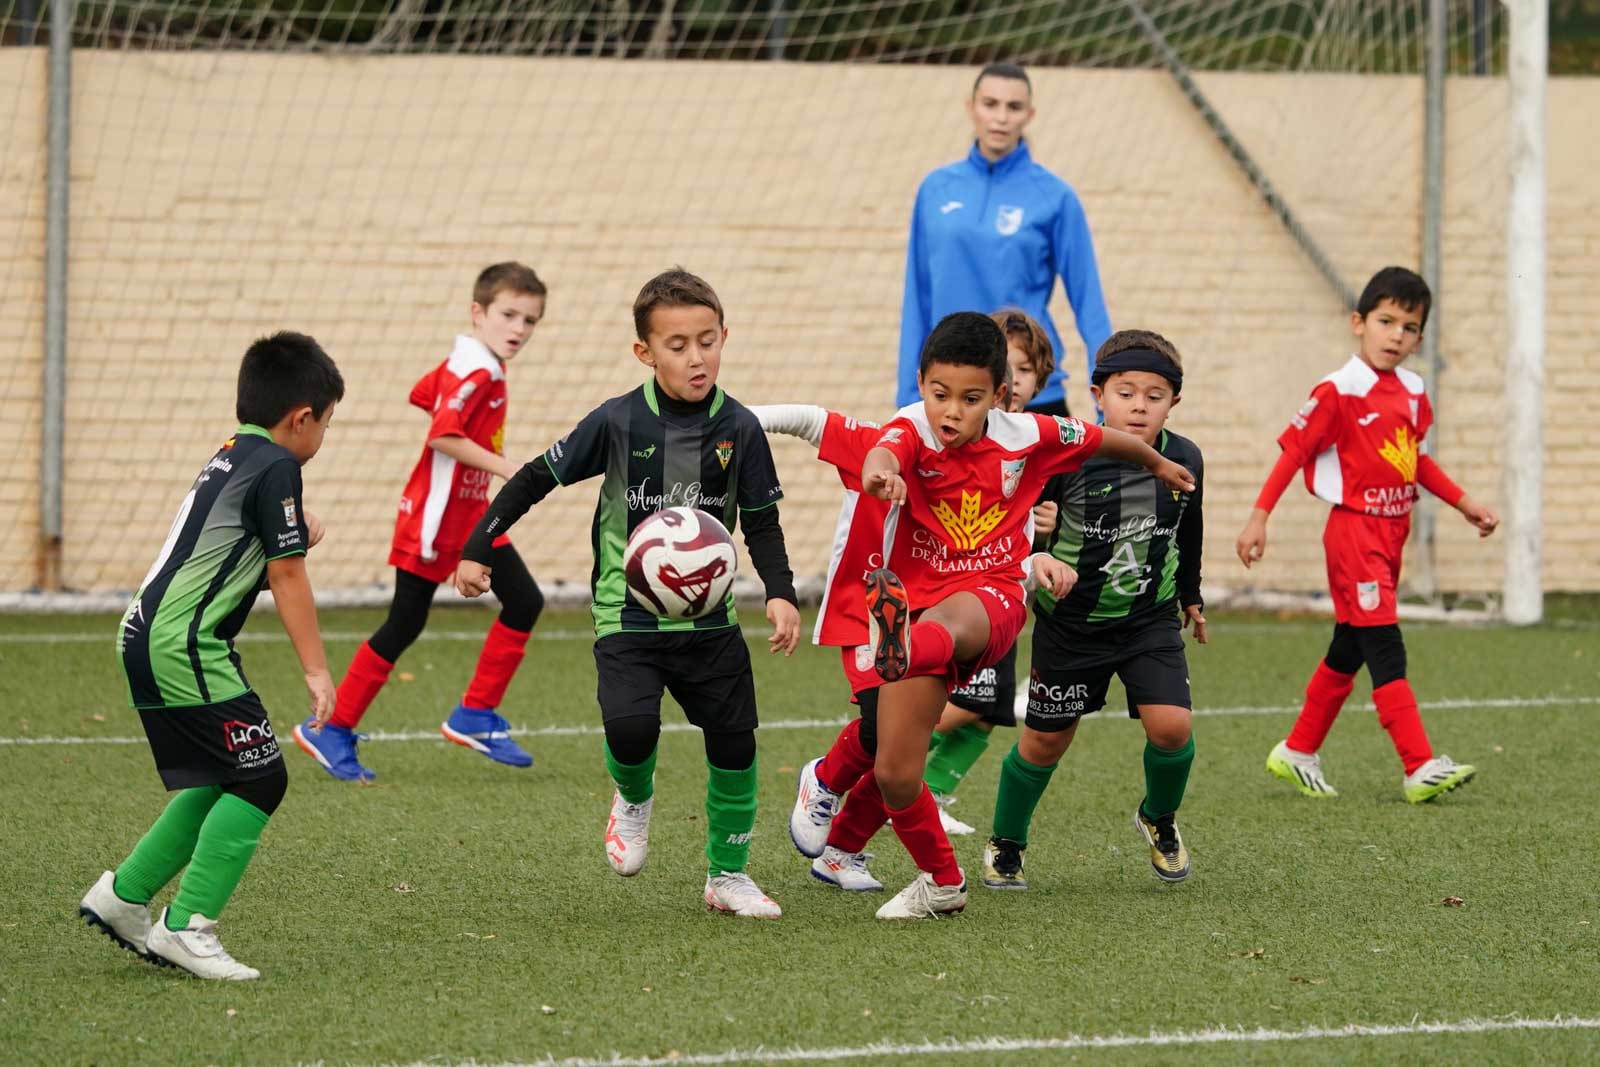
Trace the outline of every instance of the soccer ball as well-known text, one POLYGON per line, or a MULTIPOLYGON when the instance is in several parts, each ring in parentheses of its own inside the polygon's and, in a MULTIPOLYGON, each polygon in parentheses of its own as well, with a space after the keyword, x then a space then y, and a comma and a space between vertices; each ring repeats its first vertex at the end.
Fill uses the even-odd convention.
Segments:
POLYGON ((622 558, 626 584, 640 604, 661 618, 691 621, 723 605, 736 572, 735 548, 727 529, 713 516, 702 510, 679 506, 662 509, 643 519, 631 533, 622 558))

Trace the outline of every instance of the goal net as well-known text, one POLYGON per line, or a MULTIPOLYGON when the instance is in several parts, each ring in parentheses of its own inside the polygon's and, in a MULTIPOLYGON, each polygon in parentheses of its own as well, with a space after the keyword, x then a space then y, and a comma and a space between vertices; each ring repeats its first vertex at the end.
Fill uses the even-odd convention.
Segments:
MULTIPOLYGON (((73 10, 62 590, 116 599, 138 584, 193 474, 231 427, 237 359, 253 338, 286 327, 315 335, 340 365, 348 387, 323 451, 306 470, 306 502, 330 531, 312 558, 319 590, 383 598, 395 505, 426 428, 406 393, 466 328, 472 278, 486 263, 515 258, 534 266, 550 288, 546 319, 511 368, 507 454, 531 459, 601 400, 637 385, 629 306, 642 281, 674 263, 706 276, 724 299, 731 331, 720 382, 745 403, 814 402, 872 418, 891 412, 907 226, 921 176, 966 154, 972 131, 963 109, 979 63, 1005 59, 1028 65, 1038 113, 1027 135, 1036 159, 1073 185, 1087 208, 1113 326, 1155 328, 1181 347, 1189 374, 1173 427, 1200 442, 1207 455, 1208 581, 1232 586, 1231 539, 1276 451, 1273 440, 1312 384, 1352 350, 1343 294, 1383 265, 1418 263, 1423 207, 1425 0, 867 2, 665 0, 595 3, 506 0, 81 0, 73 10)), ((1496 459, 1468 446, 1498 392, 1505 135, 1500 5, 1449 0, 1443 353, 1437 450, 1462 484, 1494 486, 1496 459)), ((0 593, 23 594, 39 586, 42 339, 46 218, 47 3, 0 0, 0 240, 0 408, 13 456, 0 481, 0 593)), ((826 562, 839 484, 800 444, 778 441, 787 539, 798 576, 820 577, 826 562)), ((517 527, 514 537, 542 582, 585 585, 593 488, 560 490, 517 527)), ((1274 523, 1272 555, 1252 580, 1282 591, 1321 585, 1319 509, 1292 494, 1274 523)), ((1438 586, 1465 593, 1495 588, 1496 569, 1463 528, 1440 528, 1438 586)), ((1059 288, 1054 304, 1074 411, 1089 411, 1083 347, 1059 288)))

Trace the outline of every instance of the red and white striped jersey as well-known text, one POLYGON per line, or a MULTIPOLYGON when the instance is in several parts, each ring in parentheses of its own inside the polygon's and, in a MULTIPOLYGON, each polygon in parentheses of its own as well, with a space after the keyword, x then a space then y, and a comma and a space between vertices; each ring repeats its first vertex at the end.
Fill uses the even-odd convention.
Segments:
MULTIPOLYGON (((491 473, 466 466, 425 445, 402 495, 392 543, 393 552, 431 562, 442 557, 458 557, 475 525, 488 508, 491 473)), ((502 454, 507 396, 503 362, 474 337, 459 335, 449 358, 421 378, 411 390, 409 402, 431 414, 427 440, 442 436, 461 436, 497 454, 502 454)))
POLYGON ((1404 368, 1382 373, 1354 355, 1345 365, 1319 383, 1277 442, 1303 469, 1307 487, 1313 495, 1333 505, 1374 516, 1408 517, 1417 498, 1418 462, 1427 452, 1426 440, 1433 418, 1422 377, 1404 368))

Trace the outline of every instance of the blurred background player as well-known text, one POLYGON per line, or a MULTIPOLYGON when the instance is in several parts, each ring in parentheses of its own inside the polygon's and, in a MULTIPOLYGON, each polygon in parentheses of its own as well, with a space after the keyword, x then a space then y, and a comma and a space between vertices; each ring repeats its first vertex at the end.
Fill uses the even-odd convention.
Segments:
POLYGON ((1338 795, 1322 774, 1318 751, 1353 687, 1355 674, 1364 662, 1370 674, 1379 723, 1389 734, 1403 765, 1403 794, 1410 803, 1427 802, 1471 780, 1476 768, 1433 753, 1407 675, 1406 651, 1397 621, 1396 594, 1402 554, 1419 485, 1456 509, 1487 538, 1498 527, 1498 515, 1466 495, 1427 453, 1426 439, 1433 417, 1422 377, 1399 366, 1420 346, 1432 298, 1424 279, 1408 269, 1387 266, 1368 282, 1350 319, 1359 351, 1342 367, 1319 383, 1278 440, 1282 451, 1235 546, 1246 568, 1265 554, 1267 518, 1298 470, 1303 470, 1307 489, 1331 506, 1323 536, 1328 582, 1337 620, 1330 646, 1307 686, 1304 704, 1289 736, 1270 752, 1266 769, 1312 798, 1338 795))
POLYGON ((604 837, 607 861, 620 876, 636 875, 647 859, 663 691, 670 691, 703 736, 708 771, 706 813, 708 875, 703 896, 707 907, 748 917, 777 918, 782 911, 745 872, 757 808, 756 742, 757 710, 750 657, 729 595, 726 605, 688 623, 659 618, 631 598, 622 566, 623 549, 637 523, 666 506, 693 506, 710 512, 730 530, 742 527, 750 557, 765 586, 767 615, 774 627, 769 651, 791 654, 799 638, 799 614, 777 506, 783 495, 765 437, 755 417, 716 385, 727 331, 720 300, 706 281, 676 268, 647 281, 634 302, 635 357, 653 373, 640 388, 602 403, 541 457, 523 466, 496 496, 463 550, 455 584, 464 597, 480 596, 498 580, 492 543, 553 489, 604 474, 592 529, 594 649, 607 767, 616 789, 604 837))
MULTIPOLYGON (((1030 79, 1022 66, 993 62, 980 70, 965 106, 974 138, 966 158, 928 173, 917 190, 908 240, 898 365, 897 405, 904 406, 918 401, 919 353, 933 326, 949 313, 975 308, 1017 307, 1041 324, 1055 354, 1065 351, 1047 305, 1060 275, 1093 374, 1093 355, 1111 331, 1090 230, 1082 203, 1071 186, 1034 160, 1023 134, 1035 115, 1030 79)), ((1032 410, 1048 414, 1067 414, 1064 370, 1058 367, 1040 379, 1032 410)))
MULTIPOLYGON (((507 403, 506 367, 527 345, 545 310, 547 288, 530 267, 505 261, 482 270, 475 283, 470 311, 472 333, 457 336, 451 355, 415 384, 408 400, 431 417, 426 444, 402 495, 389 561, 396 569, 395 593, 385 622, 359 647, 340 684, 334 719, 318 733, 306 722, 294 727, 294 741, 335 778, 368 782, 377 775, 358 760, 356 727, 390 676, 396 662, 424 630, 438 584, 450 580, 470 532, 487 509, 490 477, 511 478, 519 468, 502 454, 507 403)), ((510 736, 510 724, 498 711, 543 606, 543 595, 508 537, 494 542, 494 591, 502 609, 491 626, 465 694, 440 727, 444 737, 506 765, 528 767, 533 759, 510 736)))
MULTIPOLYGON (((1174 489, 1193 489, 1189 473, 1132 436, 1064 418, 994 411, 994 397, 1006 374, 1006 340, 989 316, 961 311, 943 319, 929 336, 920 358, 923 405, 889 423, 866 458, 861 475, 863 491, 900 506, 885 529, 887 545, 905 536, 918 548, 904 577, 883 567, 870 575, 865 595, 874 646, 874 668, 885 681, 878 694, 878 748, 872 773, 894 830, 923 873, 877 912, 882 919, 922 918, 961 910, 966 904, 966 882, 938 819, 938 808, 922 778, 929 739, 951 688, 1004 656, 1026 621, 1023 581, 1032 506, 1050 475, 1072 471, 1098 452, 1146 465, 1174 489)), ((1043 579, 1056 583, 1062 569, 1046 558, 1043 579)))
POLYGON ((305 677, 313 724, 325 723, 334 706, 334 686, 326 663, 304 556, 322 537, 322 526, 302 504, 301 467, 318 453, 345 385, 334 363, 311 337, 284 331, 254 343, 242 358, 235 411, 240 425, 200 472, 179 509, 163 547, 122 619, 117 644, 133 707, 138 709, 163 786, 178 793, 115 872, 105 871, 80 903, 80 914, 122 946, 155 963, 177 966, 205 979, 254 980, 260 972, 233 959, 217 939, 216 926, 287 789, 287 773, 267 711, 242 671, 234 643, 265 580, 305 677), (180 871, 184 871, 174 898, 153 924, 147 904, 180 871))
MULTIPOLYGON (((995 726, 1016 727, 1015 699, 1017 647, 1015 643, 1002 659, 953 691, 933 735, 924 778, 940 808, 942 824, 949 835, 974 834, 975 828, 949 814, 958 787, 988 746, 995 726)), ((1006 336, 1008 373, 1002 404, 1003 411, 1018 412, 1025 410, 1055 367, 1050 338, 1036 321, 1017 309, 1003 309, 990 316, 1006 336)), ((1057 511, 1047 492, 1034 507, 1034 546, 1039 549, 1054 526, 1057 511)))
POLYGON ((1003 761, 991 835, 984 854, 983 885, 995 889, 1026 889, 1023 862, 1033 812, 1084 716, 1103 708, 1112 675, 1120 676, 1127 693, 1129 715, 1140 720, 1147 738, 1143 756, 1146 790, 1133 816, 1147 843, 1154 872, 1166 882, 1183 881, 1191 865, 1176 822, 1194 756, 1189 676, 1181 630, 1192 624, 1199 643, 1207 640, 1201 593, 1203 460, 1194 443, 1165 429, 1166 419, 1180 399, 1183 380, 1181 356, 1159 333, 1130 329, 1113 334, 1097 354, 1092 390, 1107 427, 1131 434, 1192 474, 1193 489, 1170 492, 1144 467, 1099 457, 1048 484, 1045 497, 1059 504, 1059 523, 1047 532, 1047 550, 1078 577, 1065 597, 1042 586, 1034 596, 1035 621, 1026 719, 1019 740, 1003 761))

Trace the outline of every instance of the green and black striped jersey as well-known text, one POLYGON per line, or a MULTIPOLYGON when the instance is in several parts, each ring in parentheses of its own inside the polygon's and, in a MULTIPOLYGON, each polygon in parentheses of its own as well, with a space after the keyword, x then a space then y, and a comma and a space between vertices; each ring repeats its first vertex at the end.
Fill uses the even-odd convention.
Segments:
MULTIPOLYGON (((716 517, 731 532, 737 527, 740 513, 765 512, 783 498, 768 442, 756 417, 717 386, 702 403, 681 403, 659 392, 652 378, 639 388, 604 402, 500 490, 463 551, 463 558, 487 563, 490 543, 557 484, 568 485, 599 475, 604 475, 591 527, 593 617, 597 637, 623 631, 676 631, 724 628, 738 624, 731 591, 722 608, 688 621, 659 618, 635 601, 625 581, 622 558, 630 534, 638 523, 663 507, 696 507, 716 517)), ((764 562, 751 544, 752 560, 760 571, 764 562)), ((746 519, 747 544, 755 520, 746 519)), ((781 531, 774 526, 781 558, 781 531)))
POLYGON ((1165 488, 1145 467, 1104 459, 1092 460, 1077 471, 1051 480, 1043 499, 1056 501, 1060 509, 1055 529, 1050 534, 1044 550, 1076 569, 1079 579, 1064 599, 1057 600, 1045 587, 1035 593, 1035 610, 1041 619, 1076 630, 1142 622, 1175 612, 1175 604, 1200 604, 1203 472, 1202 454, 1192 441, 1164 429, 1156 443, 1157 451, 1190 470, 1196 485, 1191 494, 1165 488))
POLYGON ((300 463, 260 426, 242 425, 205 465, 181 504, 166 541, 122 619, 117 645, 134 706, 143 709, 205 705, 233 699, 250 691, 232 643, 255 601, 269 560, 307 552, 300 463))

